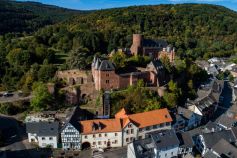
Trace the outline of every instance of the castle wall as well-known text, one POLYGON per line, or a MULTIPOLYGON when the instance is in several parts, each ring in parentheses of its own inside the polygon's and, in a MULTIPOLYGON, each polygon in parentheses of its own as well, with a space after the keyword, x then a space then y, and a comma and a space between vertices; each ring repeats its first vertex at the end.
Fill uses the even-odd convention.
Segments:
POLYGON ((98 84, 96 88, 98 90, 104 89, 105 90, 118 89, 119 87, 119 76, 114 72, 116 71, 97 71, 98 75, 97 73, 98 79, 98 84))

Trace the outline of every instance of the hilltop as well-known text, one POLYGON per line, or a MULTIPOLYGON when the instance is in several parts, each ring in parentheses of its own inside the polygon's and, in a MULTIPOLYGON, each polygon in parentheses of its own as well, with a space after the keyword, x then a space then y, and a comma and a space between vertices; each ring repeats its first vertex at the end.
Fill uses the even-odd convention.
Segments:
POLYGON ((41 3, 35 2, 21 2, 5 0, 1 0, 0 3, 0 35, 5 33, 14 32, 28 32, 26 33, 32 32, 46 25, 54 24, 56 23, 64 20, 78 14, 85 13, 84 11, 80 11, 67 9, 58 7, 57 6, 47 5, 41 3))

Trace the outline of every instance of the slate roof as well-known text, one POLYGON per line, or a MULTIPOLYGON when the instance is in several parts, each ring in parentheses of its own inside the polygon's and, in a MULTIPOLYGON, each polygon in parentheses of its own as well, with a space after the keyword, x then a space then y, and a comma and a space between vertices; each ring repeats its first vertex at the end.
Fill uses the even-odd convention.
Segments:
POLYGON ((142 140, 137 140, 133 142, 133 145, 136 158, 151 158, 155 156, 154 150, 153 150, 155 146, 154 143, 151 138, 147 138, 142 140))
POLYGON ((223 155, 233 158, 237 158, 237 148, 232 145, 227 141, 224 139, 222 139, 218 141, 219 142, 215 144, 212 148, 212 150, 219 154, 219 155, 223 155))
POLYGON ((236 125, 237 121, 237 117, 233 114, 229 112, 226 113, 221 115, 219 119, 218 120, 218 124, 225 126, 226 128, 230 128, 235 125, 236 125))
POLYGON ((180 142, 180 147, 188 148, 192 148, 194 145, 194 143, 191 136, 188 132, 183 132, 181 133, 177 133, 177 136, 180 142))
POLYGON ((181 115, 187 119, 190 119, 194 112, 190 110, 179 106, 178 109, 178 114, 181 115))
POLYGON ((179 141, 174 130, 160 130, 162 131, 152 132, 148 134, 149 137, 145 139, 141 140, 137 140, 133 142, 134 151, 136 156, 136 158, 152 158, 155 156, 154 149, 155 147, 158 151, 161 150, 166 150, 169 148, 175 147, 179 145, 179 141), (167 141, 168 140, 170 141, 167 141))
POLYGON ((218 156, 211 151, 209 150, 204 156, 204 158, 219 158, 219 156, 218 156))
POLYGON ((177 138, 176 134, 174 130, 160 130, 162 131, 158 131, 149 133, 149 135, 152 139, 154 141, 155 145, 158 150, 166 150, 168 148, 176 146, 179 146, 179 142, 180 144, 178 137, 177 138), (167 141, 168 140, 170 141, 167 141))
POLYGON ((156 71, 157 72, 158 72, 164 69, 163 65, 160 60, 153 60, 149 63, 153 65, 156 71))
POLYGON ((167 42, 163 40, 156 40, 148 39, 144 39, 143 42, 143 47, 152 47, 163 48, 168 46, 167 42))
POLYGON ((98 69, 98 70, 105 71, 110 71, 115 70, 115 68, 112 62, 108 60, 103 60, 100 64, 99 68, 98 69))
POLYGON ((221 139, 225 139, 227 141, 231 143, 235 141, 236 140, 231 130, 223 130, 221 131, 209 133, 204 133, 203 135, 205 143, 207 147, 208 148, 210 149, 211 148, 221 139))
POLYGON ((59 130, 59 123, 57 122, 28 122, 30 123, 26 123, 26 132, 29 133, 35 133, 39 136, 58 136, 59 130))

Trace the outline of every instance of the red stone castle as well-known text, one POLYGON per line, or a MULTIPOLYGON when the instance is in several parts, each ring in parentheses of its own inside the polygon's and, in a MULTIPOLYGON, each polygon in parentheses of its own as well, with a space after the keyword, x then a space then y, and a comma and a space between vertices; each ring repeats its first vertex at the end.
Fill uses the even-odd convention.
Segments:
POLYGON ((167 44, 168 43, 162 40, 154 40, 144 39, 142 35, 140 34, 133 34, 133 43, 130 49, 132 55, 140 55, 149 56, 153 58, 154 59, 159 59, 162 57, 167 56, 169 59, 172 64, 174 62, 175 54, 175 49, 171 46, 167 44))
POLYGON ((114 65, 111 61, 107 60, 101 60, 100 58, 94 57, 92 64, 92 74, 94 81, 96 90, 106 90, 126 88, 130 85, 136 84, 138 80, 142 79, 147 86, 159 87, 165 85, 167 82, 167 75, 165 75, 164 69, 162 63, 158 60, 166 55, 169 59, 172 64, 174 62, 175 52, 174 48, 166 43, 166 42, 162 40, 156 41, 143 39, 143 36, 139 34, 133 34, 133 43, 130 50, 132 55, 140 55, 149 56, 154 60, 148 64, 145 70, 141 70, 133 72, 127 73, 117 73, 114 65))
POLYGON ((143 80, 146 85, 149 86, 161 86, 165 84, 166 84, 166 79, 164 69, 160 61, 158 60, 150 62, 147 66, 145 70, 127 73, 116 73, 116 70, 114 65, 111 61, 107 60, 102 60, 99 58, 95 57, 92 63, 92 74, 94 79, 95 87, 96 90, 104 90, 119 89, 128 87, 129 85, 133 85, 137 83, 138 80, 143 80))

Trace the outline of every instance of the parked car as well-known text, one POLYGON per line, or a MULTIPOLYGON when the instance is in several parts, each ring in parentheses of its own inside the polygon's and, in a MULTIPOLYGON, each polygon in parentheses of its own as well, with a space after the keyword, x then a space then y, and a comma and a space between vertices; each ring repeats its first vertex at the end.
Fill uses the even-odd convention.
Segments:
POLYGON ((6 92, 2 95, 5 97, 9 97, 13 96, 13 93, 7 92, 6 92))

